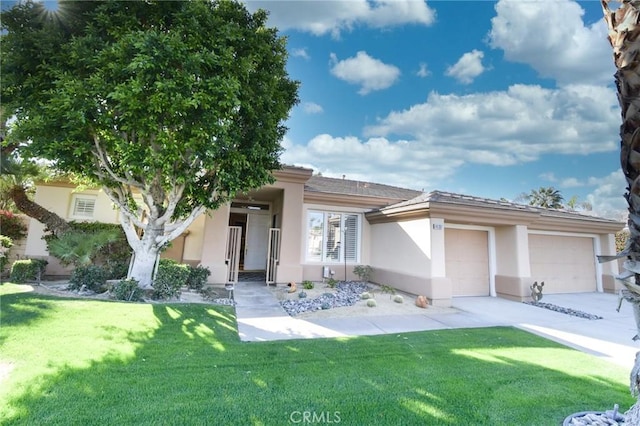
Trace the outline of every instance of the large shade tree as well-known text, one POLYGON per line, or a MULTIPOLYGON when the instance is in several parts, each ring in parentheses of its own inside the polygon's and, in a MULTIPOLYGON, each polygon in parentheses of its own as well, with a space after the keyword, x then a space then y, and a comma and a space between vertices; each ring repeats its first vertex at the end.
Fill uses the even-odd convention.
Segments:
POLYGON ((17 117, 8 135, 8 140, 30 141, 20 148, 21 155, 49 159, 59 169, 84 178, 102 188, 120 210, 120 221, 136 257, 130 275, 144 287, 152 285, 152 272, 158 253, 207 209, 215 209, 238 193, 272 182, 272 170, 279 168, 280 141, 286 130, 283 124, 297 100, 298 83, 290 79, 286 70, 286 42, 274 28, 266 27, 267 12, 249 13, 243 5, 234 1, 195 0, 191 1, 99 2, 59 2, 57 12, 49 12, 39 3, 23 2, 2 13, 2 102, 17 117))

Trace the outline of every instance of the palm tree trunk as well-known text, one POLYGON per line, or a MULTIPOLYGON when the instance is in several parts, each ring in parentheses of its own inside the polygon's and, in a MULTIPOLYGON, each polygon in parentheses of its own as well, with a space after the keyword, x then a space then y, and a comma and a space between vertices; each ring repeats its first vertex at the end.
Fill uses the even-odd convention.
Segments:
POLYGON ((47 227, 51 232, 57 236, 60 236, 67 232, 71 231, 71 228, 67 221, 56 214, 46 209, 40 205, 30 200, 27 195, 24 187, 17 185, 11 188, 9 195, 19 210, 30 217, 36 219, 47 227))
MULTIPOLYGON (((622 123, 620 128, 621 148, 621 167, 627 183, 625 198, 628 203, 629 218, 628 223, 630 235, 625 249, 621 254, 627 258, 624 264, 625 271, 622 275, 627 278, 622 281, 626 288, 621 295, 633 305, 636 324, 639 331, 636 337, 640 336, 640 138, 640 46, 638 42, 640 34, 640 6, 631 0, 622 0, 620 6, 613 12, 609 7, 610 0, 601 0, 606 23, 608 27, 608 38, 613 50, 613 57, 616 68, 615 79, 620 107, 622 123)), ((638 396, 640 373, 640 356, 636 355, 635 364, 631 374, 631 392, 638 396)), ((634 422, 640 418, 640 399, 625 415, 634 422)))

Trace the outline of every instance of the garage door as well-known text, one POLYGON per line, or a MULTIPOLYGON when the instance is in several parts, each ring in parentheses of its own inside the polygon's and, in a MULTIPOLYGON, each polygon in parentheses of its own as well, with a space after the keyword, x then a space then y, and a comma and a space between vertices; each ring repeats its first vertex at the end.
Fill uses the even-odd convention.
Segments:
POLYGON ((545 281, 544 292, 549 294, 556 293, 589 292, 596 291, 596 279, 595 258, 592 238, 581 237, 556 236, 529 234, 529 243, 530 261, 532 281, 545 281))
POLYGON ((489 272, 488 237, 488 231, 468 230, 445 228, 445 258, 446 276, 451 280, 453 296, 486 296, 490 295, 489 272))

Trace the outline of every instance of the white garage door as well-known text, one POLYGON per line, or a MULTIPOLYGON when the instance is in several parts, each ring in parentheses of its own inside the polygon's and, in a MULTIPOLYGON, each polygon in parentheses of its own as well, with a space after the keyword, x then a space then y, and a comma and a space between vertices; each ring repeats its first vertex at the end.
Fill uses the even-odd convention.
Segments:
POLYGON ((488 296, 490 292, 488 242, 488 231, 445 228, 445 258, 446 276, 451 280, 453 296, 488 296))
POLYGON ((592 238, 529 234, 529 241, 530 263, 532 281, 546 282, 542 294, 584 292, 592 292, 597 290, 596 276, 595 257, 592 238))

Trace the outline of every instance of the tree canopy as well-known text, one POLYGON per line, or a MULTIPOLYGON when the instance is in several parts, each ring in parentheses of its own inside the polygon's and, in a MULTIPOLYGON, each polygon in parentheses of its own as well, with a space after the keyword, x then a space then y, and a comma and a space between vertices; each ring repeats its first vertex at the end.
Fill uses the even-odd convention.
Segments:
POLYGON ((296 101, 298 84, 287 76, 285 39, 266 25, 267 13, 260 10, 252 14, 236 1, 191 0, 130 2, 112 1, 86 2, 61 1, 56 13, 47 13, 42 4, 27 0, 2 13, 2 69, 1 80, 3 105, 17 117, 4 142, 30 141, 20 147, 21 156, 46 158, 62 171, 72 173, 102 187, 121 210, 121 221, 136 257, 145 257, 145 273, 135 272, 133 277, 148 286, 151 272, 148 259, 179 234, 205 209, 215 209, 238 193, 272 182, 271 170, 279 168, 280 141, 287 130, 283 124, 296 101), (148 222, 140 221, 140 210, 147 210, 148 222), (145 230, 141 239, 134 228, 145 230))

